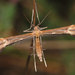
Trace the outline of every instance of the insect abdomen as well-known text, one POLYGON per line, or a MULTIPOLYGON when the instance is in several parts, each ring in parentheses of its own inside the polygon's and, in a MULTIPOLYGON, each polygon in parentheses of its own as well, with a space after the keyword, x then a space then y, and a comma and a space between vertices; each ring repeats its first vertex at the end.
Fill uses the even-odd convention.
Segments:
POLYGON ((42 50, 41 46, 40 39, 39 37, 36 37, 36 53, 39 58, 39 59, 42 63, 42 50))

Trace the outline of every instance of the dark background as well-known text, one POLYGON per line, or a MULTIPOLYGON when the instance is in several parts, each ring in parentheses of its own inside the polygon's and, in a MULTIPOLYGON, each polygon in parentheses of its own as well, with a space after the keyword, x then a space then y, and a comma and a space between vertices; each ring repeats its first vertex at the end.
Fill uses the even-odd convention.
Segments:
MULTIPOLYGON (((30 52, 30 47, 31 39, 28 39, 18 43, 12 46, 6 47, 0 54, 0 75, 75 75, 75 38, 74 36, 66 35, 59 35, 61 36, 56 35, 54 36, 47 36, 43 37, 43 48, 47 49, 44 51, 46 60, 47 60, 48 67, 46 69, 44 65, 44 64, 39 62, 38 58, 36 58, 37 60, 37 65, 38 71, 36 74, 34 71, 33 58, 32 56, 29 64, 29 68, 27 69, 26 65, 27 57, 30 52)), ((28 29, 30 27, 30 23, 29 23, 26 18, 27 16, 30 22, 31 20, 31 16, 33 5, 33 0, 0 0, 0 37, 6 37, 14 35, 24 34, 23 30, 28 29)), ((38 11, 40 19, 41 20, 47 15, 50 10, 50 13, 43 23, 42 22, 41 27, 46 27, 47 25, 48 29, 50 29, 60 27, 67 26, 73 24, 75 24, 75 1, 73 0, 36 0, 37 4, 38 11)), ((36 21, 36 26, 38 23, 36 19, 36 21)))

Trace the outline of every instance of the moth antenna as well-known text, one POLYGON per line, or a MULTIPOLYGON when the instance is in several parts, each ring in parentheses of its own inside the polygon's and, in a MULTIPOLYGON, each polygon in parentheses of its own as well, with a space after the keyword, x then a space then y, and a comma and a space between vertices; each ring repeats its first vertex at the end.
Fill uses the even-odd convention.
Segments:
POLYGON ((39 27, 43 22, 46 18, 47 18, 50 13, 50 10, 43 19, 38 25, 39 27))
POLYGON ((24 14, 24 16, 30 25, 30 23, 31 23, 27 16, 24 14))

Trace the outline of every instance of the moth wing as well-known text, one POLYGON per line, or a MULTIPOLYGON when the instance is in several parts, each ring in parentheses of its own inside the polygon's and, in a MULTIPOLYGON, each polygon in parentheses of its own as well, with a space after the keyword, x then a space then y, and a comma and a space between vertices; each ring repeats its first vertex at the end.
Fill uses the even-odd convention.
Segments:
POLYGON ((0 50, 4 48, 9 45, 11 45, 17 42, 24 40, 28 38, 32 38, 34 35, 32 33, 28 33, 26 34, 20 35, 8 37, 6 38, 0 38, 0 50))
POLYGON ((33 36, 33 34, 32 33, 29 33, 25 34, 16 36, 12 36, 7 38, 4 38, 8 41, 8 45, 14 44, 15 43, 26 39, 34 37, 33 36))
POLYGON ((51 34, 49 35, 53 35, 56 34, 54 35, 63 34, 70 34, 68 32, 68 28, 71 26, 65 26, 67 27, 63 27, 52 29, 48 30, 44 30, 40 31, 42 32, 42 35, 51 34))

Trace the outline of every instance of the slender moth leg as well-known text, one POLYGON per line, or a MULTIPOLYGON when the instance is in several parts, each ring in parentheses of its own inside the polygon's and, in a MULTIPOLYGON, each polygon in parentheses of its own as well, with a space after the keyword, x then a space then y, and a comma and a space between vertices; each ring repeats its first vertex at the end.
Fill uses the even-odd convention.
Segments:
POLYGON ((40 23, 40 21, 37 8, 36 2, 35 1, 35 6, 37 18, 39 23, 40 23))
POLYGON ((25 67, 25 73, 29 72, 28 71, 30 61, 31 57, 31 55, 28 55, 25 67))
POLYGON ((31 21, 31 25, 29 29, 22 31, 25 32, 31 32, 33 31, 29 31, 33 26, 32 27, 33 19, 34 10, 32 8, 32 16, 31 21))
MULTIPOLYGON (((43 49, 42 51, 42 55, 45 66, 46 67, 47 67, 46 58, 45 60, 43 49)), ((42 40, 41 36, 40 37, 41 47, 42 49, 42 40)))
POLYGON ((45 67, 47 67, 47 65, 46 60, 44 56, 44 52, 42 51, 43 60, 44 60, 45 67))
POLYGON ((29 28, 32 28, 33 20, 34 13, 34 9, 32 9, 32 13, 31 22, 31 27, 29 28))
POLYGON ((40 30, 43 30, 47 28, 48 27, 42 27, 44 28, 40 28, 40 30))
POLYGON ((37 72, 36 63, 36 59, 35 56, 36 56, 35 52, 36 54, 35 49, 35 37, 33 37, 33 51, 34 63, 35 72, 37 72))

